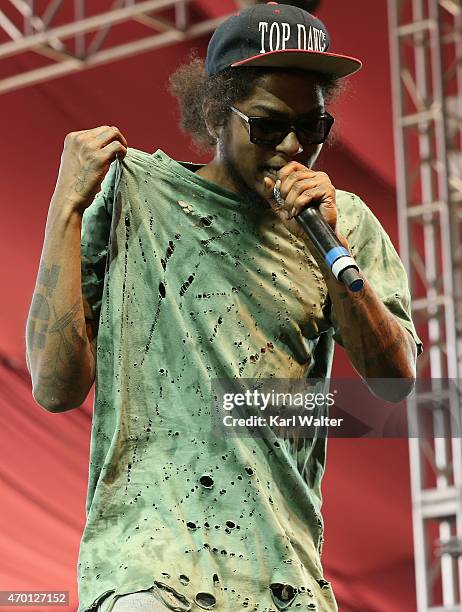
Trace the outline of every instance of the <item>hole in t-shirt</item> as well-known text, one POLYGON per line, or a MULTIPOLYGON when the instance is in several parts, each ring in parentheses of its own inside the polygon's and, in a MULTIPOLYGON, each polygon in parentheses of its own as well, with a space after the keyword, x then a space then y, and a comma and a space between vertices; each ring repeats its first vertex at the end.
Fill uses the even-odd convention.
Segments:
POLYGON ((297 594, 297 589, 291 585, 287 584, 276 583, 272 583, 270 586, 272 597, 275 604, 278 608, 282 610, 288 607, 295 598, 297 594))
POLYGON ((195 601, 198 606, 206 610, 211 609, 216 605, 216 599, 213 594, 205 592, 200 592, 196 594, 195 601))
POLYGON ((203 487, 207 488, 211 488, 213 486, 214 482, 213 478, 211 476, 207 475, 203 475, 200 479, 200 483, 203 487))

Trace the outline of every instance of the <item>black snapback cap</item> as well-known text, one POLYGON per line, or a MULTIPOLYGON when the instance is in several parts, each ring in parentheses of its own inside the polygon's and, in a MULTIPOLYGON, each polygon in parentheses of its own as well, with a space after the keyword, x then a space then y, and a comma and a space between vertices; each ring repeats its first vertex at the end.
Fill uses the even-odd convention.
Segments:
POLYGON ((341 78, 353 74, 362 67, 362 62, 357 58, 328 52, 330 39, 327 29, 321 21, 305 10, 288 5, 269 2, 265 4, 258 4, 234 14, 221 24, 214 33, 209 43, 206 58, 206 73, 208 77, 216 74, 229 67, 250 66, 299 68, 320 73, 329 73, 341 78))

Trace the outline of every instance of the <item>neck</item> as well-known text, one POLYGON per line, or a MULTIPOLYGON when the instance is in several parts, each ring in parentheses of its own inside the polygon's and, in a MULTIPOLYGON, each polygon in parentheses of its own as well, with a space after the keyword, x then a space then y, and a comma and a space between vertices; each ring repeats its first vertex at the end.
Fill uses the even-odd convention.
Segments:
POLYGON ((236 170, 234 165, 231 160, 227 158, 222 145, 219 143, 216 148, 215 155, 212 161, 202 167, 196 173, 211 182, 239 196, 238 197, 252 206, 262 206, 267 207, 268 203, 246 185, 242 178, 236 170))
POLYGON ((201 167, 196 173, 207 180, 234 193, 238 193, 238 190, 227 169, 220 154, 216 153, 213 159, 207 164, 201 167))
POLYGON ((200 176, 210 182, 225 188, 230 190, 228 191, 235 191, 235 188, 233 188, 232 182, 226 174, 225 170, 222 164, 215 157, 213 160, 195 172, 200 176))

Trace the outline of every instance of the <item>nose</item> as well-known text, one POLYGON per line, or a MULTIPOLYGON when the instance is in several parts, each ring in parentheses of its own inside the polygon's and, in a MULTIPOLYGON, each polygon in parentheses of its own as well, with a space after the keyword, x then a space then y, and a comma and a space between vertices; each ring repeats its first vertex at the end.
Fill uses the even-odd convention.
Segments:
POLYGON ((303 148, 300 143, 294 130, 290 131, 282 142, 278 146, 277 144, 276 150, 286 154, 289 158, 302 152, 303 148))

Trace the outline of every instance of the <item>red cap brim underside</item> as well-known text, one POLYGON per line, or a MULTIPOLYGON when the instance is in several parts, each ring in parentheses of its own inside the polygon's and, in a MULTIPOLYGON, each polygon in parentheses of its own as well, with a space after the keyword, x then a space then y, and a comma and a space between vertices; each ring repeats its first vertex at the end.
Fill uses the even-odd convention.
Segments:
POLYGON ((339 77, 344 77, 352 74, 361 69, 362 63, 359 59, 343 55, 305 50, 295 49, 288 49, 284 50, 272 51, 245 59, 231 64, 232 67, 247 65, 267 67, 291 67, 325 73, 329 73, 334 74, 339 77))

